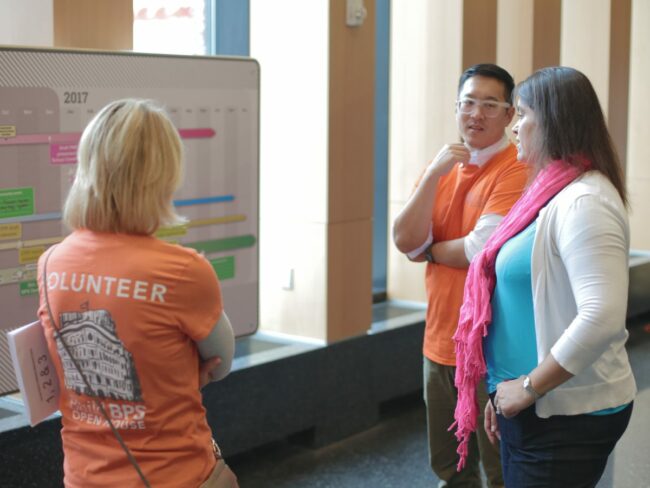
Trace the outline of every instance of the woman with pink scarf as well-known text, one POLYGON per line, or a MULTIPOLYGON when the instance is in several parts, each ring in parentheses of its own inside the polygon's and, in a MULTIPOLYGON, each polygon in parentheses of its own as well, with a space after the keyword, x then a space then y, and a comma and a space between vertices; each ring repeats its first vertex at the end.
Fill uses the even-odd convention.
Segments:
POLYGON ((455 425, 462 470, 470 433, 475 430, 478 410, 474 386, 485 375, 491 400, 485 407, 485 426, 489 436, 501 439, 501 457, 506 487, 594 487, 602 475, 609 455, 627 427, 637 389, 625 349, 628 334, 625 327, 628 281, 629 229, 627 214, 627 197, 621 169, 596 94, 589 80, 580 71, 562 66, 539 70, 519 85, 516 92, 518 121, 512 129, 517 138, 519 159, 529 162, 536 171, 532 183, 470 266, 456 336, 458 400, 455 425))

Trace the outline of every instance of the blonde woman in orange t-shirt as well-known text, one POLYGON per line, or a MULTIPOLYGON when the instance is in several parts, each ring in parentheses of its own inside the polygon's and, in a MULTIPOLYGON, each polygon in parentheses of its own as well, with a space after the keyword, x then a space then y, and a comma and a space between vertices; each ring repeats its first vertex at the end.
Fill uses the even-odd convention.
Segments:
POLYGON ((113 102, 100 111, 83 132, 79 146, 77 173, 64 207, 64 220, 73 232, 39 260, 40 315, 61 386, 62 440, 64 455, 64 483, 67 488, 134 487, 238 487, 236 478, 225 463, 213 441, 199 390, 209 379, 220 379, 229 372, 234 350, 234 336, 222 306, 220 287, 216 274, 206 259, 193 250, 161 241, 152 235, 161 226, 183 222, 173 209, 172 195, 181 182, 183 153, 179 135, 164 111, 151 101, 130 99, 113 102))

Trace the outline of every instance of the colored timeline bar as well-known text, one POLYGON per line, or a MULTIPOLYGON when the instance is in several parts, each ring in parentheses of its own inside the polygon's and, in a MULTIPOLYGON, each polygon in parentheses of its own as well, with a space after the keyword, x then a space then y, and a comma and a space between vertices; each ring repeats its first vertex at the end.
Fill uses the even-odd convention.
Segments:
POLYGON ((4 242, 0 243, 0 251, 5 250, 21 249, 21 248, 55 244, 61 242, 65 237, 50 237, 52 238, 34 239, 30 240, 18 241, 4 242))
POLYGON ((28 265, 17 267, 0 269, 0 285, 14 284, 23 281, 35 280, 37 277, 37 270, 35 264, 28 265))
POLYGON ((219 196, 204 197, 191 199, 176 200, 173 202, 175 207, 180 207, 197 205, 215 203, 220 203, 234 201, 235 198, 234 195, 223 195, 219 196))
POLYGON ((186 139, 196 139, 209 138, 213 137, 217 134, 213 129, 209 128, 192 128, 190 129, 178 129, 179 134, 181 138, 186 139))
POLYGON ((16 217, 0 218, 0 224, 15 223, 37 222, 44 221, 60 220, 62 217, 62 212, 50 212, 52 213, 35 214, 16 217))
POLYGON ((243 248, 252 247, 256 242, 255 236, 251 235, 241 235, 227 238, 189 243, 182 244, 186 247, 192 248, 200 252, 211 253, 220 252, 243 248))
MULTIPOLYGON (((192 228, 213 225, 225 224, 229 223, 242 222, 246 220, 246 216, 242 214, 234 214, 221 217, 191 220, 185 224, 177 227, 166 228, 162 228, 157 231, 155 235, 161 238, 166 237, 167 233, 171 236, 185 235, 187 228, 192 228)), ((65 238, 61 236, 59 237, 54 237, 37 239, 0 242, 0 251, 19 249, 26 247, 31 247, 43 245, 51 245, 62 241, 65 238)))
MULTIPOLYGON (((82 133, 54 133, 52 134, 22 134, 6 138, 0 138, 0 145, 25 145, 48 144, 71 144, 78 143, 82 133)), ((214 137, 216 133, 212 128, 189 128, 187 129, 178 129, 179 134, 182 139, 201 139, 214 137)))
MULTIPOLYGON (((50 213, 36 214, 17 217, 0 218, 0 224, 33 222, 59 220, 63 217, 61 212, 52 212, 50 213)), ((176 200, 173 202, 176 207, 181 207, 204 204, 230 202, 235 200, 234 195, 216 195, 218 196, 205 197, 190 199, 176 200)))

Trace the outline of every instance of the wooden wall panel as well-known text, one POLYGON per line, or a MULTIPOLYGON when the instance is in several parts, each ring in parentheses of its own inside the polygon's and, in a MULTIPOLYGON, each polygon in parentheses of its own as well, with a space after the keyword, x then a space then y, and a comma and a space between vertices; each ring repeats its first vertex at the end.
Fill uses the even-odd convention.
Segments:
POLYGON ((327 313, 327 340, 330 342, 364 334, 369 330, 372 320, 372 263, 371 259, 372 239, 372 220, 362 220, 328 224, 328 256, 327 313))
POLYGON ((463 23, 463 42, 462 65, 463 69, 475 64, 488 62, 495 63, 497 56, 497 0, 464 0, 463 23))
POLYGON ((610 132, 624 167, 626 167, 627 147, 629 85, 630 79, 630 51, 631 29, 631 0, 612 0, 610 26, 611 24, 609 68, 609 100, 607 109, 610 132))
POLYGON ((111 50, 133 50, 133 9, 132 0, 53 0, 54 28, 54 47, 85 48, 111 50))
POLYGON ((372 285, 372 226, 374 179, 374 90, 375 68, 375 0, 365 0, 366 17, 362 25, 354 27, 346 25, 346 0, 330 0, 329 62, 328 227, 327 273, 327 338, 331 341, 365 333, 371 325, 372 285))
POLYGON ((555 66, 560 64, 561 37, 561 24, 562 0, 535 0, 533 16, 533 47, 532 70, 534 71, 543 67, 550 66, 555 66))
POLYGON ((374 133, 375 28, 375 17, 374 0, 364 0, 368 16, 360 27, 350 27, 346 25, 346 2, 342 0, 330 0, 329 75, 329 199, 328 219, 329 223, 372 218, 372 211, 374 175, 373 143, 374 133))

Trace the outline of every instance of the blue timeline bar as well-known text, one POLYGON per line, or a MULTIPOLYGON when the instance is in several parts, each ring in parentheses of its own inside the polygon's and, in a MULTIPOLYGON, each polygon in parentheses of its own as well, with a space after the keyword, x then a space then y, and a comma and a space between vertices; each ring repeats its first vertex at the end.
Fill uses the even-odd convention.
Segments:
POLYGON ((214 203, 220 203, 234 201, 235 198, 234 195, 225 195, 221 196, 205 197, 200 198, 179 200, 176 200, 173 202, 175 207, 180 207, 196 205, 214 203))

